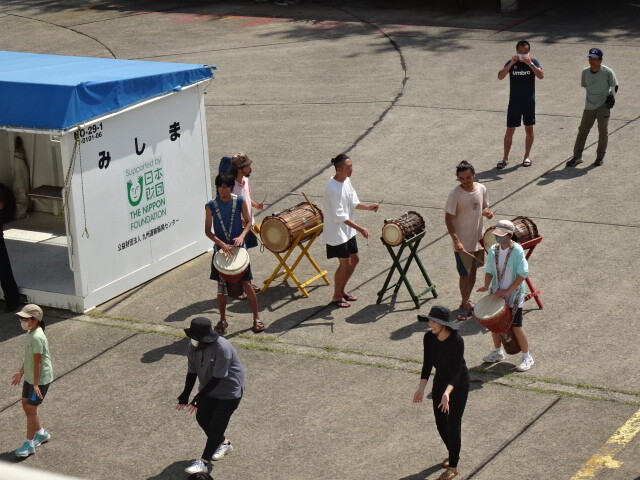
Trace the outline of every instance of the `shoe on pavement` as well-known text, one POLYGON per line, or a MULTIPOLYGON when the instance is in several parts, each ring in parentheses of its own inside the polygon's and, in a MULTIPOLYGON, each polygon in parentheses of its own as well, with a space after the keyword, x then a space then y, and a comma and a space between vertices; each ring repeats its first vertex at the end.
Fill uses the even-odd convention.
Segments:
POLYGON ((518 371, 522 372, 527 371, 534 365, 534 361, 532 357, 528 355, 528 357, 522 359, 522 362, 516 367, 518 371))
POLYGON ((499 362, 505 360, 505 355, 501 347, 500 349, 494 350, 484 357, 483 360, 484 362, 493 363, 499 362))
POLYGON ((572 157, 567 163, 566 161, 566 166, 569 167, 573 167, 578 165, 579 164, 583 163, 583 161, 581 157, 572 157))
POLYGON ((604 159, 602 158, 596 158, 595 163, 594 161, 593 166, 602 166, 604 162, 604 159))
POLYGON ((31 445, 29 442, 25 441, 21 447, 14 452, 17 457, 27 457, 35 453, 35 446, 31 445))
POLYGON ((212 460, 217 461, 222 459, 226 454, 230 453, 233 449, 233 447, 231 443, 227 444, 222 444, 217 448, 212 457, 212 460))
POLYGON ((44 434, 40 435, 41 434, 36 434, 34 438, 34 447, 37 447, 49 441, 51 437, 50 433, 45 430, 44 434))
POLYGON ((195 459, 190 466, 185 469, 186 474, 203 473, 210 473, 212 469, 211 463, 206 463, 201 459, 195 459))

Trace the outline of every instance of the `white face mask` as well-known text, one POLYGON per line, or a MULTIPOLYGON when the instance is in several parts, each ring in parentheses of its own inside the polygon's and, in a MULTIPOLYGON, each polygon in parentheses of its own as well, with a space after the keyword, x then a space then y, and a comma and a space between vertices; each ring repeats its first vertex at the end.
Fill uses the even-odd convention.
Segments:
POLYGON ((510 239, 509 238, 506 234, 505 236, 494 235, 495 238, 497 243, 500 244, 504 244, 508 243, 510 239))
POLYGON ((193 346, 197 348, 199 345, 199 341, 192 339, 190 341, 193 346))
POLYGON ((21 328, 26 331, 30 330, 29 325, 29 321, 26 319, 21 319, 20 322, 21 328))

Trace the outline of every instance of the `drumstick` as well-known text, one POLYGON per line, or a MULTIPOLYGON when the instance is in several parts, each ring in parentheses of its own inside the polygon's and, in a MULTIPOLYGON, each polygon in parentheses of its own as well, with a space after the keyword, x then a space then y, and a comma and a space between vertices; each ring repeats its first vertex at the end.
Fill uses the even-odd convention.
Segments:
POLYGON ((264 206, 268 193, 267 196, 266 194, 262 203, 263 205, 263 209, 264 207, 264 206))
POLYGON ((306 201, 311 207, 314 213, 316 212, 316 208, 314 204, 311 202, 310 201, 304 192, 301 192, 304 197, 306 201))
POLYGON ((480 263, 480 266, 484 266, 484 262, 480 261, 476 256, 470 253, 465 250, 463 250, 464 253, 471 257, 475 260, 480 263))

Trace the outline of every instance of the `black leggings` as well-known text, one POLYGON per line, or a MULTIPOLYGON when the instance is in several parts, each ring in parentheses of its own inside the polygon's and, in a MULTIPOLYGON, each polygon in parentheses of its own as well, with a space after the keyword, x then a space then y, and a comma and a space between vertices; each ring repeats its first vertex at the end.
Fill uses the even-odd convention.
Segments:
POLYGON ((210 461, 213 454, 218 447, 225 439, 225 431, 232 415, 239 405, 241 398, 225 400, 206 397, 198 402, 198 408, 196 416, 196 420, 207 436, 207 442, 201 458, 205 460, 210 461))
POLYGON ((461 443, 461 423, 467 400, 469 389, 469 384, 454 388, 449 399, 449 413, 443 413, 438 407, 441 401, 445 388, 434 388, 432 391, 432 397, 435 420, 437 429, 449 453, 449 464, 451 468, 456 468, 460 457, 461 443))

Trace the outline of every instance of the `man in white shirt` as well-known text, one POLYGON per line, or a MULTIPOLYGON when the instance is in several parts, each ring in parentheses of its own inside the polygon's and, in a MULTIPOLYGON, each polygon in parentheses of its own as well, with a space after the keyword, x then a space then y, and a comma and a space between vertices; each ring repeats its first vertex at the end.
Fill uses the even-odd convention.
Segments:
POLYGON ((350 303, 358 299, 346 292, 346 285, 359 261, 356 237, 358 231, 367 239, 370 235, 370 231, 354 222, 356 209, 363 210, 378 211, 379 204, 361 204, 355 190, 351 184, 350 179, 353 169, 352 160, 345 154, 341 154, 330 160, 335 168, 335 174, 329 181, 325 189, 323 197, 324 203, 324 224, 323 231, 327 252, 327 258, 338 258, 339 264, 335 274, 333 298, 331 304, 341 308, 350 308, 350 303))

